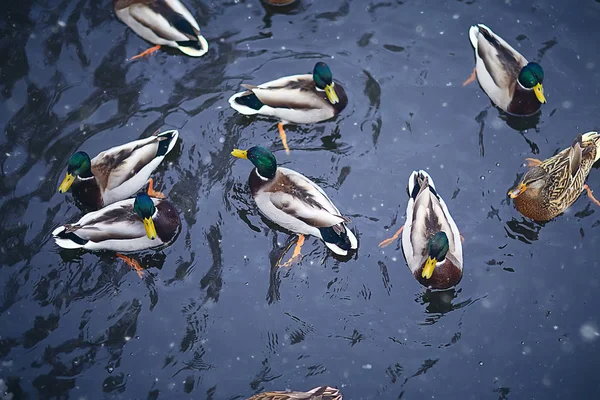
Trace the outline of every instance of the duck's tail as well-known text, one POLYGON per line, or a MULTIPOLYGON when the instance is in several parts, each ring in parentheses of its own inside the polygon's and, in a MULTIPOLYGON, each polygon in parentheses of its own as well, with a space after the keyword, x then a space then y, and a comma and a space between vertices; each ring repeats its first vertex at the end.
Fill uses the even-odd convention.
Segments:
POLYGON ((591 131, 582 135, 582 142, 593 141, 596 147, 596 151, 595 158, 594 162, 597 162, 600 158, 600 135, 599 133, 595 131, 591 131))
POLYGON ((157 134, 157 137, 162 138, 159 142, 157 153, 156 155, 157 157, 164 156, 170 152, 174 147, 177 141, 179 133, 178 130, 168 130, 170 131, 165 131, 157 134))
POLYGON ((198 40, 181 41, 177 42, 178 47, 180 51, 189 56, 194 57, 200 57, 207 53, 209 48, 207 40, 201 35, 198 35, 198 40))
POLYGON ((88 241, 79 237, 73 232, 68 229, 69 225, 64 225, 55 229, 52 233, 57 245, 63 248, 72 249, 83 248, 88 241))
POLYGON ((347 256, 348 251, 357 249, 358 245, 357 239, 353 232, 343 224, 339 224, 334 227, 319 228, 322 238, 328 248, 336 254, 343 256, 347 256))

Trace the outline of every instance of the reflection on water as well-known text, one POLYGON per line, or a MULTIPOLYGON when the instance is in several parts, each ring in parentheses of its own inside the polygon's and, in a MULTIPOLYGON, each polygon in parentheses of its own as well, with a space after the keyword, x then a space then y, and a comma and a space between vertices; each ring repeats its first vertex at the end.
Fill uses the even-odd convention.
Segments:
MULTIPOLYGON (((456 398, 596 398, 597 319, 591 311, 598 307, 595 249, 598 245, 596 209, 584 198, 555 220, 542 225, 521 217, 505 194, 523 174, 525 157, 547 157, 571 144, 574 134, 594 129, 596 87, 588 83, 600 81, 594 31, 600 13, 599 2, 519 4, 515 2, 457 1, 443 4, 400 1, 369 2, 300 0, 286 8, 268 6, 261 0, 214 2, 186 0, 212 47, 204 57, 195 60, 172 50, 162 50, 143 60, 126 61, 148 45, 114 17, 111 1, 7 2, 0 24, 0 127, 0 341, 0 388, 17 398, 170 398, 243 399, 259 392, 326 385, 338 387, 350 399, 451 397, 456 398), (134 254, 147 269, 143 280, 111 252, 68 251, 57 248, 49 233, 61 223, 78 220, 82 214, 71 197, 56 193, 69 156, 79 149, 93 155, 115 145, 145 137, 158 130, 179 129, 181 139, 152 177, 180 213, 183 226, 177 241, 168 248, 134 254), (351 219, 361 250, 348 260, 332 256, 317 238, 306 240, 302 261, 287 269, 275 265, 297 238, 261 217, 247 189, 249 165, 232 161, 232 148, 267 146, 283 165, 315 180, 351 219), (464 237, 465 272, 459 287, 445 291, 425 291, 407 269, 400 246, 376 247, 388 230, 404 223, 407 174, 420 167, 431 172, 441 193, 455 192, 447 203, 464 237), (284 155, 273 119, 238 115, 225 100, 245 82, 264 82, 275 76, 309 72, 316 61, 325 59, 347 90, 350 103, 337 118, 314 125, 287 126, 292 154, 284 155), (496 109, 477 85, 460 86, 473 67, 473 52, 467 37, 468 26, 492 17, 501 22, 498 30, 526 56, 544 64, 548 104, 535 116, 517 119, 496 109)), ((591 188, 600 188, 597 166, 587 179, 591 188)))

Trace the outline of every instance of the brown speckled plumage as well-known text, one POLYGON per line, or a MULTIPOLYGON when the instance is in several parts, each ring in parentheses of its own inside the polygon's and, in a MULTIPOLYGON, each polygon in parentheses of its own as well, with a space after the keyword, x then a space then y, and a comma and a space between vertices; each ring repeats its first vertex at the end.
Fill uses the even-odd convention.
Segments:
POLYGON ((539 165, 533 167, 528 170, 521 181, 527 185, 527 189, 514 198, 514 205, 520 213, 527 217, 540 222, 550 220, 563 212, 576 201, 583 189, 585 180, 593 164, 599 157, 600 135, 596 132, 590 132, 582 136, 581 133, 571 146, 563 150, 554 156, 545 160, 539 165))

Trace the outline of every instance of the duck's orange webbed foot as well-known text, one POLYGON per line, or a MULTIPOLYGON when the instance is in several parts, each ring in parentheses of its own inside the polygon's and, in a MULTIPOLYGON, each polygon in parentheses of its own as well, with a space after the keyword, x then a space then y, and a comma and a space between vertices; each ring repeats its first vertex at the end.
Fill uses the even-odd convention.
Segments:
POLYGON ((473 70, 473 71, 469 78, 463 82, 462 86, 464 87, 465 86, 472 82, 474 82, 476 78, 476 66, 473 70))
POLYGON ((153 180, 151 177, 148 182, 148 187, 147 194, 151 197, 162 199, 165 199, 166 197, 162 192, 156 191, 153 188, 153 180))
POLYGON ((287 154, 289 155, 290 154, 290 150, 287 143, 287 137, 283 127, 283 122, 279 122, 278 125, 278 129, 282 142, 283 145, 287 154))
POLYGON ((155 52, 160 49, 161 45, 157 45, 155 46, 150 48, 137 55, 130 58, 130 61, 132 61, 139 58, 147 56, 155 52))
POLYGON ((600 207, 600 202, 593 196, 593 192, 586 183, 585 185, 584 183, 584 188, 587 192, 587 194, 591 201, 595 203, 596 205, 600 207))
POLYGON ((143 278, 144 274, 144 270, 136 260, 134 259, 118 253, 117 252, 116 256, 122 259, 127 264, 134 269, 140 278, 143 278))
POLYGON ((404 228, 404 224, 393 236, 389 238, 382 241, 378 246, 381 248, 385 247, 389 245, 395 241, 399 237, 402 232, 404 228))
POLYGON ((277 264, 280 267, 290 267, 297 259, 301 259, 302 255, 301 254, 301 248, 304 243, 305 239, 305 235, 299 235, 294 249, 291 258, 287 261, 285 263, 281 264, 281 260, 286 253, 287 251, 283 253, 282 257, 280 259, 277 264))
POLYGON ((533 158, 526 158, 527 165, 528 167, 532 167, 539 166, 542 162, 541 160, 533 158))

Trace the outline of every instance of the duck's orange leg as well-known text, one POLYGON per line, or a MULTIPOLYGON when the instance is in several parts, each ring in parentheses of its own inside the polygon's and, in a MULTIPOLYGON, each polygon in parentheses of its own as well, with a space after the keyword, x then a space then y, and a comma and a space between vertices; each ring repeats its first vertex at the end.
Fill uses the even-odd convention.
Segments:
POLYGON ((153 188, 153 180, 151 177, 148 182, 148 188, 147 192, 150 197, 158 198, 161 199, 165 199, 166 197, 162 192, 156 191, 153 188))
POLYGON ((278 129, 282 142, 283 145, 287 154, 289 155, 290 154, 290 150, 287 143, 287 137, 283 127, 283 122, 279 122, 278 125, 278 129))
POLYGON ((462 85, 463 87, 474 81, 475 81, 476 77, 476 68, 475 66, 472 73, 468 79, 464 81, 462 85))
POLYGON ((527 161, 527 166, 530 167, 538 166, 543 162, 538 159, 532 158, 528 158, 524 159, 527 161))
POLYGON ((393 236, 389 238, 382 241, 378 246, 381 248, 385 247, 389 245, 395 241, 400 235, 402 232, 404 228, 404 224, 393 236))
POLYGON ((122 259, 127 264, 133 268, 141 279, 144 275, 144 270, 136 260, 134 259, 118 253, 116 253, 116 256, 122 259))
POLYGON ((151 54, 160 49, 161 45, 157 45, 155 46, 150 48, 137 55, 130 58, 130 61, 132 61, 139 58, 150 55, 151 54))
POLYGON ((587 194, 591 201, 595 203, 598 206, 600 206, 600 202, 593 196, 593 192, 586 183, 585 185, 584 183, 584 188, 587 192, 587 194))
POLYGON ((304 243, 305 239, 305 235, 299 235, 294 249, 291 258, 287 261, 285 263, 281 264, 281 260, 285 254, 285 251, 284 253, 278 262, 277 265, 281 267, 290 267, 296 260, 297 259, 302 257, 301 252, 301 248, 304 243))

